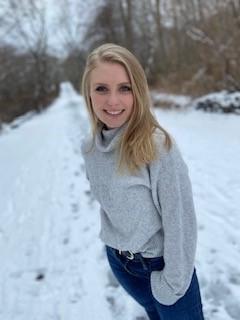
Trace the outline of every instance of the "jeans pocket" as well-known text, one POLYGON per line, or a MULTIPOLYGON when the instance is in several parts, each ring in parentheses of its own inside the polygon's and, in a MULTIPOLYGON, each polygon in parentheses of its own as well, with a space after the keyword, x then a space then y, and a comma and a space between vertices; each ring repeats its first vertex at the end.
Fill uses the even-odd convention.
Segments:
POLYGON ((130 274, 137 277, 149 279, 150 277, 150 270, 149 268, 145 269, 144 268, 141 261, 127 261, 124 265, 125 270, 130 274))

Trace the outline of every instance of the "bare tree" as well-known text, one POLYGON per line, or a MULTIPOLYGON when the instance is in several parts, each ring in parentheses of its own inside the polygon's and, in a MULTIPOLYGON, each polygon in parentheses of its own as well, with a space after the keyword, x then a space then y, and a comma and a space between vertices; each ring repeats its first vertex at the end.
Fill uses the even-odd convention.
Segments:
MULTIPOLYGON (((48 58, 48 35, 46 19, 46 8, 36 0, 28 0, 27 2, 23 0, 8 0, 8 5, 7 12, 5 12, 4 21, 11 33, 12 41, 16 41, 23 52, 28 52, 28 59, 22 67, 22 82, 18 83, 19 87, 21 87, 21 83, 26 85, 22 89, 23 91, 27 91, 26 84, 26 77, 30 68, 32 70, 31 77, 29 80, 29 85, 32 88, 31 95, 33 106, 40 110, 45 103, 44 101, 48 98, 48 93, 57 89, 52 87, 52 78, 57 76, 54 69, 53 71, 53 66, 48 58)), ((11 69, 15 69, 15 64, 13 64, 11 69)))
POLYGON ((121 44, 127 47, 137 55, 145 68, 148 77, 152 83, 165 84, 177 90, 183 89, 203 93, 210 90, 229 89, 235 90, 240 88, 240 65, 239 61, 240 53, 240 0, 151 0, 147 1, 127 0, 114 1, 106 0, 98 14, 85 40, 92 42, 92 47, 109 41, 121 44))
POLYGON ((126 38, 126 45, 131 51, 133 48, 133 24, 132 26, 133 20, 133 2, 130 0, 120 0, 119 3, 119 7, 120 11, 121 19, 123 23, 125 36, 126 38))

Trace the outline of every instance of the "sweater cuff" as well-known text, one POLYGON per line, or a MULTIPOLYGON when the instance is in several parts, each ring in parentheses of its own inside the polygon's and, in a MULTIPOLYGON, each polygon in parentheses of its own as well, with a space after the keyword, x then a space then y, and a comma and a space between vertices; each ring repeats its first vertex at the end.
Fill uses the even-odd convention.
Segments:
POLYGON ((158 302, 164 305, 170 306, 177 302, 184 294, 176 294, 173 289, 167 282, 164 278, 163 275, 163 271, 152 271, 150 276, 151 288, 153 296, 158 302))

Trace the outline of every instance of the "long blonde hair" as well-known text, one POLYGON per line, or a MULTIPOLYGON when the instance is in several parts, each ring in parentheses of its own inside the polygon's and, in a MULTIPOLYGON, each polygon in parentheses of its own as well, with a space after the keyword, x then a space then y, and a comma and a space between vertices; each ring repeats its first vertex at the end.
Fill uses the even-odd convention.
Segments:
POLYGON ((90 53, 87 59, 86 65, 82 80, 82 85, 81 90, 85 100, 90 117, 92 129, 93 137, 95 136, 100 121, 96 116, 94 112, 90 97, 90 76, 93 69, 95 69, 100 62, 118 63, 124 67, 130 79, 133 96, 133 110, 131 114, 126 128, 119 142, 119 170, 128 169, 132 174, 141 167, 156 159, 157 152, 153 134, 158 128, 165 137, 165 147, 169 150, 172 145, 172 141, 168 132, 160 126, 151 111, 151 102, 149 90, 144 70, 134 55, 125 48, 115 44, 107 43, 98 47, 90 53))

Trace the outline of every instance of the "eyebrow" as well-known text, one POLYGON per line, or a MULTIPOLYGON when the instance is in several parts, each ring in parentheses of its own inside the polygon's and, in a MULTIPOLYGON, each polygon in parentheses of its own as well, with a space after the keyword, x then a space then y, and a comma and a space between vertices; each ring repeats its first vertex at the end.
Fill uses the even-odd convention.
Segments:
MULTIPOLYGON (((117 85, 131 85, 131 83, 129 82, 122 82, 117 85)), ((106 85, 107 87, 107 84, 105 83, 93 83, 94 86, 99 85, 106 85)))

